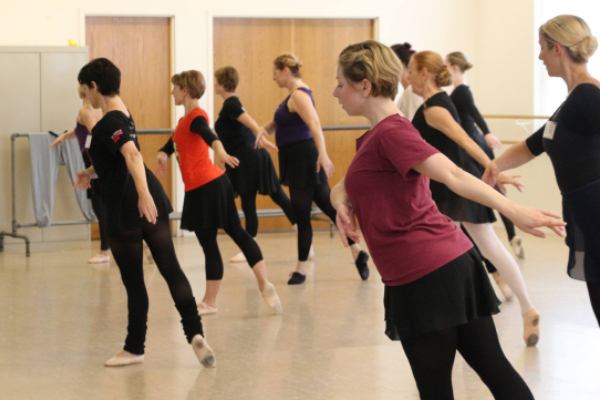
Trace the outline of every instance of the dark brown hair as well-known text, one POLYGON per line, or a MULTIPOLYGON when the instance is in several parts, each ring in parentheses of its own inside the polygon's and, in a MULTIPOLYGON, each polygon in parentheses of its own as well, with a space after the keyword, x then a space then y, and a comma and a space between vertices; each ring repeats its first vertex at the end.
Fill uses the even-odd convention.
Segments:
POLYGON ((214 76, 220 86, 221 84, 227 92, 234 92, 236 89, 239 82, 239 76, 237 71, 234 67, 230 66, 220 67, 215 73, 214 76))

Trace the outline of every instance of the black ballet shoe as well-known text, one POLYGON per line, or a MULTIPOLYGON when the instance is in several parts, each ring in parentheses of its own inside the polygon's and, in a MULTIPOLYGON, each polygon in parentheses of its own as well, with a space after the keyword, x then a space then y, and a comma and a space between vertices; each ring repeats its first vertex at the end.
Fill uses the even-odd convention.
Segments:
POLYGON ((370 272, 367 263, 369 259, 369 255, 364 251, 361 250, 356 260, 355 259, 355 264, 358 270, 360 276, 363 281, 365 281, 368 279, 370 272))
POLYGON ((306 279, 306 275, 296 272, 293 272, 290 276, 290 278, 288 282, 288 285, 298 285, 304 283, 306 279))

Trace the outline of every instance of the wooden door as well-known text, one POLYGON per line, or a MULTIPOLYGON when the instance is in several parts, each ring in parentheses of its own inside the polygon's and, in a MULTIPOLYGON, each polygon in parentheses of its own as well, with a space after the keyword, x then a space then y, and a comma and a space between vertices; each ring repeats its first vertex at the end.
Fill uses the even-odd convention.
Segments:
MULTIPOLYGON (((347 45, 374 38, 373 20, 364 19, 270 19, 214 18, 214 70, 226 65, 234 66, 239 71, 240 79, 237 93, 249 114, 260 124, 272 120, 275 110, 288 94, 287 90, 278 88, 272 79, 272 61, 279 53, 290 51, 296 54, 302 62, 302 77, 312 90, 322 126, 333 125, 362 125, 368 122, 362 118, 348 117, 332 94, 336 81, 335 76, 338 55, 347 45)), ((364 133, 360 131, 335 131, 324 133, 328 152, 337 170, 329 181, 332 186, 338 183, 345 174, 355 152, 355 139, 364 133)), ((285 217, 260 219, 260 231, 289 229, 290 225, 285 217)), ((271 209, 279 207, 264 195, 257 198, 257 209, 271 209)), ((222 106, 223 100, 215 94, 214 122, 222 106)), ((270 151, 274 163, 278 169, 277 152, 270 151)), ((328 223, 318 223, 313 227, 328 227, 328 223)))
MULTIPOLYGON (((170 93, 171 59, 170 18, 141 17, 86 17, 86 42, 89 47, 90 59, 104 57, 110 59, 122 72, 121 95, 132 115, 138 129, 149 128, 171 128, 172 122, 171 116, 172 102, 170 93)), ((156 153, 169 138, 168 134, 141 135, 138 137, 145 163, 152 171, 156 165, 156 153)), ((171 174, 167 173, 167 178, 159 178, 168 196, 172 200, 172 189, 171 174)), ((94 238, 98 237, 97 227, 92 227, 92 234, 94 238)), ((168 171, 171 171, 171 165, 169 160, 168 171)))

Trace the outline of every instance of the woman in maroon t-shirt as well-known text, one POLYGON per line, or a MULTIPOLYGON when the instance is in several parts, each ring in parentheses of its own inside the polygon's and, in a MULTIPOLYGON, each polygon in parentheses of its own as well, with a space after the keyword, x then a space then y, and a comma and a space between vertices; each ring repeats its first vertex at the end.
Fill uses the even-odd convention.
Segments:
POLYGON ((454 164, 446 157, 424 141, 409 121, 401 116, 394 102, 402 67, 392 50, 374 40, 348 46, 340 55, 335 96, 349 115, 359 115, 369 118, 373 128, 357 140, 357 152, 344 179, 332 191, 332 203, 337 210, 337 223, 343 243, 347 244, 347 236, 357 241, 360 235, 355 230, 355 214, 358 219, 373 260, 385 283, 386 334, 393 340, 400 340, 410 364, 422 399, 453 399, 451 373, 457 349, 475 370, 496 398, 534 399, 528 387, 506 358, 500 346, 492 316, 498 312, 498 302, 481 261, 467 238, 451 220, 440 212, 432 199, 428 177, 444 184, 457 194, 496 209, 511 219, 519 228, 536 236, 545 236, 536 227, 547 226, 562 236, 564 224, 557 215, 520 206, 512 202, 454 164))

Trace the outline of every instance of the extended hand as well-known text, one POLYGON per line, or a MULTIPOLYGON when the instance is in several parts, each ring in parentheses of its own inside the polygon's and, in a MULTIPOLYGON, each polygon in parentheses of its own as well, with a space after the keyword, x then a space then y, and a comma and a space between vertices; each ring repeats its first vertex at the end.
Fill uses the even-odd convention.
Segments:
POLYGON ((559 237, 564 237, 564 227, 566 223, 562 221, 560 216, 550 212, 517 205, 517 208, 514 215, 511 219, 517 227, 526 232, 538 237, 545 238, 545 234, 541 231, 534 228, 543 227, 547 227, 553 230, 559 237))
POLYGON ((341 239, 345 247, 349 247, 348 238, 352 239, 354 242, 359 243, 361 235, 356 231, 356 227, 354 214, 353 210, 345 205, 343 204, 337 207, 336 225, 338 229, 341 239))

